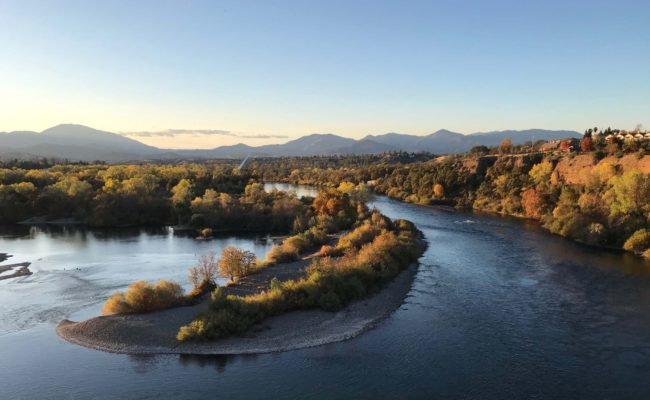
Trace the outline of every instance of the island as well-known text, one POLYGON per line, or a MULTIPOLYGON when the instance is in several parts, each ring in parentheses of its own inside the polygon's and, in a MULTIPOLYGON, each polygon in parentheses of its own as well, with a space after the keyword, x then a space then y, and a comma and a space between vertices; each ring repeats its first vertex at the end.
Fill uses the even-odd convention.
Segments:
POLYGON ((424 250, 422 234, 411 221, 392 220, 375 210, 369 210, 359 192, 330 189, 319 192, 315 199, 301 199, 308 206, 305 210, 303 230, 291 236, 272 248, 263 260, 257 260, 252 253, 232 247, 224 249, 218 260, 214 253, 203 256, 197 265, 190 270, 190 280, 195 287, 185 294, 177 283, 166 281, 155 283, 135 282, 123 293, 117 293, 108 299, 103 310, 104 315, 79 322, 64 320, 59 323, 56 330, 59 336, 72 343, 103 351, 132 354, 243 354, 273 352, 309 347, 349 339, 371 328, 401 305, 410 289, 417 267, 417 260, 424 250), (222 288, 216 284, 217 274, 229 280, 222 288))

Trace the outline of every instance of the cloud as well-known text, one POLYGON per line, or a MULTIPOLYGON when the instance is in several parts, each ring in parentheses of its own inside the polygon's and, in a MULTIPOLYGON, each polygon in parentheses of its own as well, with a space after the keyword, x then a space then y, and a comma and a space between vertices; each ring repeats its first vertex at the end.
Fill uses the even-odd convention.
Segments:
POLYGON ((120 132, 120 134, 124 136, 143 137, 172 137, 184 135, 213 135, 226 136, 237 137, 238 135, 229 131, 223 130, 204 130, 182 129, 167 129, 169 130, 157 131, 149 131, 127 132, 120 132))
POLYGON ((250 135, 238 135, 236 136, 241 138, 258 139, 285 139, 289 137, 287 135, 257 134, 252 135, 248 134, 250 135))
POLYGON ((120 132, 120 135, 134 137, 174 137, 186 135, 199 136, 224 136, 251 139, 285 139, 289 137, 285 135, 265 134, 258 134, 238 133, 225 130, 186 129, 167 129, 169 130, 156 131, 120 132))

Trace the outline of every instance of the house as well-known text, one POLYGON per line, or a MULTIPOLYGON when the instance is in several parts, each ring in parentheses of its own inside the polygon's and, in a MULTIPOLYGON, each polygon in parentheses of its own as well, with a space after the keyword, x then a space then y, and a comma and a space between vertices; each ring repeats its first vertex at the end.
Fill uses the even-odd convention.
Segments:
POLYGON ((557 150, 560 144, 560 140, 553 140, 542 144, 540 148, 540 151, 545 152, 557 150))

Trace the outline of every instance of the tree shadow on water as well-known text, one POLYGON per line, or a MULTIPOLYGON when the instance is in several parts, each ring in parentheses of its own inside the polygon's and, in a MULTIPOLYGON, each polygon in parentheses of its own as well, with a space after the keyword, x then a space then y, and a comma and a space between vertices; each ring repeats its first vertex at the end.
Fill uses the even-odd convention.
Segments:
POLYGON ((249 355, 190 355, 192 354, 185 355, 179 355, 179 361, 182 366, 198 366, 202 368, 213 367, 217 372, 222 373, 226 370, 226 365, 236 360, 249 361, 257 359, 257 355, 253 354, 249 355))

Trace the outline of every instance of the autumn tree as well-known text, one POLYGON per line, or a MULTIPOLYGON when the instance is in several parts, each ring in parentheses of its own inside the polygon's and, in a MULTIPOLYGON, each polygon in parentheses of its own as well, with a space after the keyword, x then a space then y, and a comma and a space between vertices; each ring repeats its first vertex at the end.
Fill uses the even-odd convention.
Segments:
POLYGON ((318 193, 313 203, 313 206, 317 213, 323 215, 336 216, 341 212, 351 208, 349 196, 339 190, 320 190, 318 193))
POLYGON ((223 250, 218 264, 220 275, 225 278, 229 278, 232 282, 236 279, 250 274, 254 270, 257 263, 257 259, 254 253, 233 246, 229 246, 223 250))
POLYGON ((560 150, 565 151, 570 151, 571 149, 571 141, 569 140, 562 140, 560 144, 560 150))
POLYGON ((216 261, 216 253, 212 251, 207 254, 202 256, 201 256, 196 266, 192 267, 189 272, 189 279, 195 288, 206 286, 215 286, 215 281, 219 267, 216 261))
POLYGON ((512 152, 512 142, 510 138, 506 137, 502 141, 499 147, 499 150, 501 154, 508 154, 512 152))
POLYGON ((193 195, 193 186, 191 182, 187 179, 181 179, 178 184, 174 186, 171 190, 172 196, 171 200, 179 220, 178 222, 182 223, 185 218, 189 217, 190 209, 190 203, 192 199, 193 195))
POLYGON ((580 144, 581 150, 583 152, 590 152, 594 150, 594 148, 593 141, 591 136, 585 136, 582 140, 580 144))
POLYGON ((433 193, 436 198, 444 198, 445 194, 443 185, 439 183, 436 183, 433 188, 433 193))
POLYGON ((543 194, 538 191, 534 188, 530 188, 524 191, 523 191, 521 195, 523 208, 526 216, 538 219, 542 217, 546 213, 547 205, 543 194))

